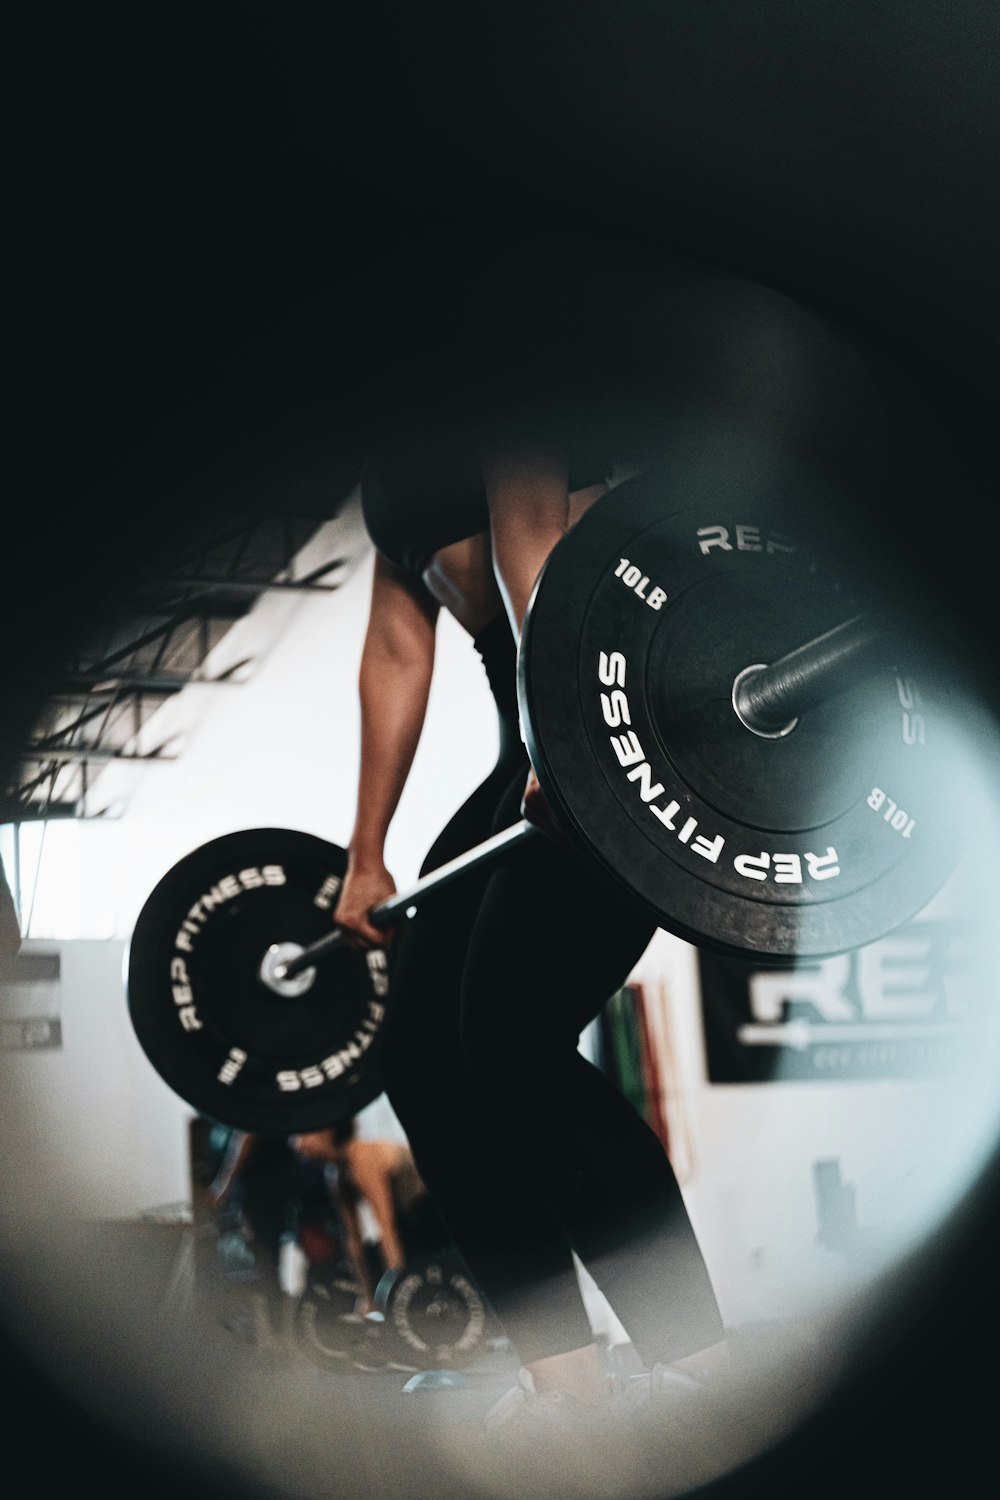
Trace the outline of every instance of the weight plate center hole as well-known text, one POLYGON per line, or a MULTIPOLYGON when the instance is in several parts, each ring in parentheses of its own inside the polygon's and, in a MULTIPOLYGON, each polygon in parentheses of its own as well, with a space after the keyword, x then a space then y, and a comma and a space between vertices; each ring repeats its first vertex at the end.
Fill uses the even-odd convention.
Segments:
POLYGON ((795 717, 783 725, 772 728, 765 728, 753 722, 745 716, 740 704, 741 688, 744 683, 766 667, 767 663, 754 663, 740 671, 734 680, 731 696, 733 710, 740 722, 747 730, 763 739, 782 739, 791 734, 800 721, 795 717))
POLYGON ((260 978, 263 985, 279 996, 291 998, 300 996, 308 991, 314 983, 317 971, 315 967, 310 967, 292 976, 284 974, 284 965, 293 958, 299 956, 305 949, 299 944, 287 942, 271 945, 267 950, 260 965, 260 978))

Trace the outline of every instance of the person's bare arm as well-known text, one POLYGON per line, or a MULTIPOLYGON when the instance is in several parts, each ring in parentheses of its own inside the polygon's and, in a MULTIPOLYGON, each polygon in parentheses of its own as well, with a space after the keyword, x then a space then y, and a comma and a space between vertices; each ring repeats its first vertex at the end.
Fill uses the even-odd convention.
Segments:
POLYGON ((386 938, 366 920, 369 908, 392 894, 396 887, 384 863, 385 839, 411 767, 424 722, 434 662, 438 606, 428 593, 380 555, 376 557, 370 611, 359 676, 361 712, 361 755, 356 818, 348 849, 348 867, 334 916, 335 923, 348 931, 358 946, 381 946, 386 938))
POLYGON ((356 1205, 345 1191, 338 1172, 331 1190, 343 1236, 343 1247, 346 1258, 353 1271, 360 1290, 356 1311, 363 1314, 370 1312, 374 1309, 374 1289, 364 1248, 358 1211, 356 1205))
MULTIPOLYGON (((568 486, 568 465, 566 453, 556 448, 509 445, 484 454, 483 471, 490 513, 491 541, 495 573, 515 639, 519 639, 533 587, 551 550, 568 530, 574 517, 568 486)), ((521 810, 524 817, 554 837, 560 835, 532 768, 527 779, 521 810)))
POLYGON ((532 589, 549 552, 570 527, 567 455, 557 448, 511 445, 492 449, 484 455, 483 472, 490 513, 491 540, 495 572, 514 635, 519 637, 532 589))
POLYGON ((391 1171, 383 1153, 374 1149, 352 1153, 351 1166, 352 1178, 358 1190, 369 1203, 377 1225, 384 1259, 388 1269, 399 1270, 405 1265, 405 1254, 398 1227, 391 1184, 391 1171))

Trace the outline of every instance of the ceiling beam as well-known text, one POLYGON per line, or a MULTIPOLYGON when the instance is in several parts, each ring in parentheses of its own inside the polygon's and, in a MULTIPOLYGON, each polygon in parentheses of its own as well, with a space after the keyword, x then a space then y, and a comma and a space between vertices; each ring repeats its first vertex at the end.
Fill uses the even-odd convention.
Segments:
POLYGON ((20 761, 36 763, 40 762, 75 763, 101 762, 160 763, 174 761, 179 757, 161 754, 160 750, 139 754, 104 746, 61 746, 42 742, 28 745, 20 753, 20 761))

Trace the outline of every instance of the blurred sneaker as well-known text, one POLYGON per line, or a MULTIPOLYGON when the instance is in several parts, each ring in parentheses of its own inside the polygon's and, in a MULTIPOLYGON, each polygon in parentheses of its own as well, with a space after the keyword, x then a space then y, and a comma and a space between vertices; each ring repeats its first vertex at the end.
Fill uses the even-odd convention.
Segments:
POLYGON ((680 1405, 687 1406, 703 1392, 704 1385, 693 1377, 664 1364, 655 1363, 650 1370, 637 1374, 618 1376, 615 1381, 611 1405, 612 1415, 618 1418, 628 1418, 638 1414, 680 1405))
POLYGON ((599 1417, 599 1410, 564 1392, 554 1391, 536 1392, 529 1371, 522 1369, 518 1373, 517 1383, 487 1411, 484 1421, 488 1430, 502 1430, 529 1439, 534 1435, 566 1433, 592 1427, 595 1415, 599 1417))

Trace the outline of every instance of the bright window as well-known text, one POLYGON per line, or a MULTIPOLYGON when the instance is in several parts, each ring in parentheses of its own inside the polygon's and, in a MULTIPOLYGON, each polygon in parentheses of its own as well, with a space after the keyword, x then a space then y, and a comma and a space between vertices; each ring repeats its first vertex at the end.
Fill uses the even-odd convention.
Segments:
POLYGON ((49 821, 33 821, 0 827, 0 849, 7 880, 14 895, 23 939, 70 940, 80 938, 107 938, 114 933, 113 893, 94 865, 93 835, 104 832, 70 819, 49 821), (84 848, 87 852, 88 880, 83 880, 84 848))

